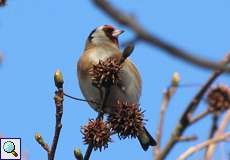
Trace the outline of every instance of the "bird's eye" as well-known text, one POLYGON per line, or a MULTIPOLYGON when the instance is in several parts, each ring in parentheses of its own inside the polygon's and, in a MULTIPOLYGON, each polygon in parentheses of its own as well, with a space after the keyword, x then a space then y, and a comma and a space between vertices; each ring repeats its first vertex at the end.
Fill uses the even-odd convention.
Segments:
POLYGON ((108 28, 107 31, 109 33, 111 33, 115 30, 112 28, 108 28))
POLYGON ((111 33, 115 30, 114 29, 109 27, 110 28, 104 28, 104 31, 108 34, 113 34, 111 33))

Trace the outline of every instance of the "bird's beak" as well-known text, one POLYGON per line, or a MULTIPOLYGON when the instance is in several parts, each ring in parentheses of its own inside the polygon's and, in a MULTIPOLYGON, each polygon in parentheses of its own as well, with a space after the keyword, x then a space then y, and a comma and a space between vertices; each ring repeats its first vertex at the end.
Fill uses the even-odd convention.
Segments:
POLYGON ((124 31, 123 30, 115 29, 112 34, 113 37, 117 37, 123 33, 124 31))

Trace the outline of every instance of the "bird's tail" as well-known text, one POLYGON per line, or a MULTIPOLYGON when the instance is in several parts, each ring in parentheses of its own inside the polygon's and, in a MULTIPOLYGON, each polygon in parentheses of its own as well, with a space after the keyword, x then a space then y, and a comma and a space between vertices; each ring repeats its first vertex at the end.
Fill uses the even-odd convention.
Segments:
POLYGON ((150 147, 148 146, 156 146, 157 144, 157 143, 154 139, 149 133, 145 127, 144 126, 144 130, 139 133, 138 138, 139 141, 144 151, 148 151, 146 150, 150 147))

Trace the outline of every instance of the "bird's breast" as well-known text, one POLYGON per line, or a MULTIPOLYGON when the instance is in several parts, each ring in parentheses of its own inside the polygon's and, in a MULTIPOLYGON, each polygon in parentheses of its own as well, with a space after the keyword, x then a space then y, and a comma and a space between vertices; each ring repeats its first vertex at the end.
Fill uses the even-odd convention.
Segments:
MULTIPOLYGON (((121 71, 119 72, 120 82, 120 87, 116 86, 111 86, 110 91, 106 104, 105 112, 111 112, 111 111, 115 105, 116 106, 118 100, 121 101, 131 103, 138 103, 141 93, 141 79, 138 71, 133 63, 128 59, 123 63, 121 71)), ((101 91, 104 92, 104 89, 100 90, 96 87, 92 85, 92 81, 89 72, 93 65, 98 63, 100 59, 101 60, 103 61, 111 57, 119 58, 121 57, 121 53, 117 50, 103 48, 95 50, 91 49, 84 53, 81 57, 78 62, 78 67, 77 65, 79 84, 82 92, 84 96, 87 100, 92 100, 98 102, 96 103, 101 103, 102 101, 101 91)), ((89 103, 91 107, 93 107, 96 111, 99 107, 97 104, 89 103)))

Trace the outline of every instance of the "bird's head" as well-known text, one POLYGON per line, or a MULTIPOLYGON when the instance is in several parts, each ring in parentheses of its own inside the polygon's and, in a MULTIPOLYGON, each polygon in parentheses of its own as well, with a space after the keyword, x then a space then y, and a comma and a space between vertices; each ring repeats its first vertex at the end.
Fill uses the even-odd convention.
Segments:
POLYGON ((125 31, 117 29, 110 25, 102 25, 104 26, 100 26, 96 28, 89 34, 88 38, 88 42, 95 44, 107 43, 111 43, 118 47, 119 43, 118 44, 118 39, 119 35, 120 35, 125 31))

